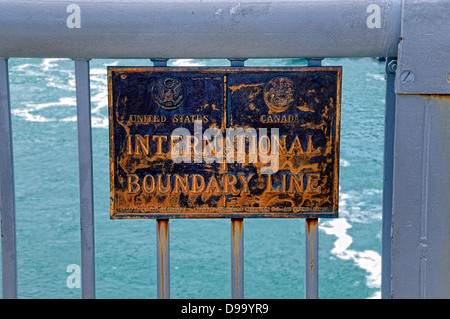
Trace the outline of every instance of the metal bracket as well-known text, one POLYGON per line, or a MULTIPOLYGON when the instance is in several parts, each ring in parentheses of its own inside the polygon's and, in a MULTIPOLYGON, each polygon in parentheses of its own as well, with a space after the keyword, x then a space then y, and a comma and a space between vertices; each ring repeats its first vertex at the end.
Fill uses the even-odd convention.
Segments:
POLYGON ((320 67, 322 64, 322 60, 325 58, 306 58, 307 62, 308 62, 308 66, 313 67, 320 67))
POLYGON ((170 59, 156 58, 154 59, 149 59, 153 62, 153 66, 156 67, 166 67, 167 65, 167 61, 170 59))
POLYGON ((244 64, 247 59, 243 58, 245 59, 239 58, 230 58, 227 60, 229 60, 232 67, 244 67, 244 64))

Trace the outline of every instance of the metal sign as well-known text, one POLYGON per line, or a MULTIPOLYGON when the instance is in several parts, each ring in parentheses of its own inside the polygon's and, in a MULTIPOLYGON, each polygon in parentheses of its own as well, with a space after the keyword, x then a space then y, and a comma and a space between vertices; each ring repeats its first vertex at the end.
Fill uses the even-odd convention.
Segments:
POLYGON ((110 139, 110 184, 111 218, 226 218, 259 217, 338 217, 338 187, 341 67, 291 67, 287 68, 223 67, 186 68, 174 67, 108 67, 110 139))

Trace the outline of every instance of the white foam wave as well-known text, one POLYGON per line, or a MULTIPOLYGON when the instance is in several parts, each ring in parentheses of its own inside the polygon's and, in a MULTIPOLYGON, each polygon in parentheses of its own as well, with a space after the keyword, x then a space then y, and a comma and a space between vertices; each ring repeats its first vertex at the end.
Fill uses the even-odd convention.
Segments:
POLYGON ((49 107, 58 106, 76 106, 76 98, 74 97, 61 97, 58 102, 38 103, 34 103, 28 102, 24 104, 30 109, 28 110, 32 111, 41 110, 49 107))
POLYGON ((90 68, 90 75, 106 75, 107 73, 107 69, 101 68, 90 68))
MULTIPOLYGON (((352 260, 357 266, 366 271, 366 285, 370 288, 381 288, 381 257, 379 253, 373 250, 357 251, 349 248, 353 241, 352 237, 347 234, 347 230, 352 227, 348 222, 346 218, 337 218, 320 224, 319 229, 323 231, 328 235, 333 235, 337 237, 337 239, 331 252, 334 255, 338 258, 344 260, 352 260)), ((376 298, 380 294, 376 294, 371 298, 376 298)))
POLYGON ((368 223, 377 220, 381 220, 382 216, 382 211, 381 200, 382 190, 376 189, 364 189, 361 191, 350 191, 343 193, 340 189, 339 200, 339 216, 347 218, 351 222, 368 223), (364 209, 360 208, 364 206, 364 209))
POLYGON ((46 84, 48 88, 49 87, 56 88, 62 90, 73 91, 77 90, 75 88, 76 82, 75 84, 75 79, 68 79, 66 83, 58 83, 58 82, 51 79, 49 79, 46 84))
POLYGON ((95 68, 91 68, 90 71, 90 75, 91 89, 96 89, 94 88, 101 89, 106 89, 107 87, 107 69, 95 68))
POLYGON ((32 114, 29 110, 25 109, 13 109, 11 112, 13 115, 24 118, 26 121, 33 122, 47 122, 52 121, 55 119, 50 119, 38 114, 32 114))
POLYGON ((91 120, 91 126, 94 128, 101 128, 108 129, 109 127, 109 122, 107 118, 103 117, 92 117, 91 120))
POLYGON ((72 106, 76 106, 76 99, 73 97, 62 97, 56 102, 40 103, 24 102, 25 108, 16 108, 11 111, 12 114, 16 116, 21 117, 27 121, 34 122, 45 122, 54 121, 58 119, 45 117, 43 114, 36 113, 50 107, 72 106))
POLYGON ((43 71, 47 71, 51 69, 51 68, 58 67, 58 64, 54 62, 58 61, 65 60, 67 59, 59 58, 46 58, 46 60, 45 58, 41 64, 41 67, 43 71))
POLYGON ((76 122, 77 120, 77 116, 70 116, 72 117, 68 117, 61 119, 61 121, 66 122, 76 122))
MULTIPOLYGON (((94 94, 91 95, 91 101, 92 111, 91 124, 93 128, 98 128, 109 129, 109 122, 107 114, 108 104, 107 72, 107 68, 92 68, 90 71, 91 90, 94 94)), ((112 65, 117 64, 118 60, 115 63, 107 65, 112 65)))
POLYGON ((91 97, 91 104, 95 105, 94 106, 92 110, 92 113, 99 113, 102 109, 107 108, 108 104, 108 92, 106 91, 100 91, 100 92, 92 96, 91 97))
POLYGON ((384 81, 385 79, 384 74, 368 74, 368 76, 369 76, 376 80, 380 80, 384 81))
POLYGON ((366 299, 381 299, 381 291, 377 291, 370 297, 366 299))
MULTIPOLYGON (((108 129, 109 127, 109 122, 107 118, 103 117, 95 116, 91 116, 91 127, 94 128, 101 128, 108 129)), ((77 120, 77 116, 70 116, 72 117, 68 117, 61 119, 61 121, 66 122, 76 122, 77 120)))
MULTIPOLYGON (((381 286, 381 257, 379 253, 373 250, 358 251, 351 248, 354 239, 346 232, 353 226, 349 222, 366 223, 381 218, 381 207, 376 204, 370 204, 377 201, 370 196, 379 196, 383 191, 376 189, 364 189, 361 191, 356 191, 342 192, 340 188, 339 203, 339 218, 320 222, 319 229, 329 235, 336 236, 336 240, 330 253, 342 260, 352 260, 356 266, 362 269, 366 272, 366 285, 370 288, 375 288, 379 289, 381 286)), ((378 291, 369 298, 380 298, 382 293, 378 291)))
POLYGON ((340 161, 340 166, 342 167, 346 167, 350 166, 350 162, 347 161, 341 158, 340 161))
POLYGON ((26 63, 22 64, 11 67, 11 73, 14 72, 23 72, 29 70, 30 68, 34 68, 38 67, 35 65, 37 64, 26 63))

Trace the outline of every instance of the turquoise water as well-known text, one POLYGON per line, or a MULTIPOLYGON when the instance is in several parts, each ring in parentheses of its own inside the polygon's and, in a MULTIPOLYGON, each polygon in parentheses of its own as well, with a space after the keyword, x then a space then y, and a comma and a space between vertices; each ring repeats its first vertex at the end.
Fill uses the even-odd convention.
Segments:
MULTIPOLYGON (((81 263, 79 220, 78 159, 74 63, 68 59, 10 59, 9 63, 15 174, 18 272, 18 298, 81 298, 81 289, 67 287, 67 266, 81 263)), ((319 298, 379 298, 381 279, 381 228, 385 81, 384 76, 384 64, 370 58, 358 59, 324 59, 323 65, 343 65, 340 180, 340 217, 336 219, 321 219, 319 223, 319 298)), ((151 66, 149 60, 91 60, 91 85, 94 185, 96 272, 96 297, 101 298, 156 298, 156 222, 152 220, 109 220, 109 144, 106 69, 108 65, 151 66)), ((244 223, 245 253, 245 298, 304 298, 304 251, 305 223, 303 219, 246 219, 244 223)), ((230 298, 230 220, 174 220, 170 221, 171 298, 230 298)), ((248 60, 246 66, 305 65, 305 60, 248 60)), ((230 65, 228 60, 173 60, 168 65, 230 65)))

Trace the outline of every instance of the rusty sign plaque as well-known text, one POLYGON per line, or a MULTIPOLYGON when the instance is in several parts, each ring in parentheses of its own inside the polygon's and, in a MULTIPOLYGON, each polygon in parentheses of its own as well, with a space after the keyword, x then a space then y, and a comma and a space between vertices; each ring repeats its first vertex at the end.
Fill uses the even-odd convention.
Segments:
POLYGON ((272 217, 338 217, 338 191, 341 67, 285 67, 281 68, 245 67, 212 67, 192 68, 170 67, 108 67, 110 142, 110 186, 111 218, 221 218, 272 217))

